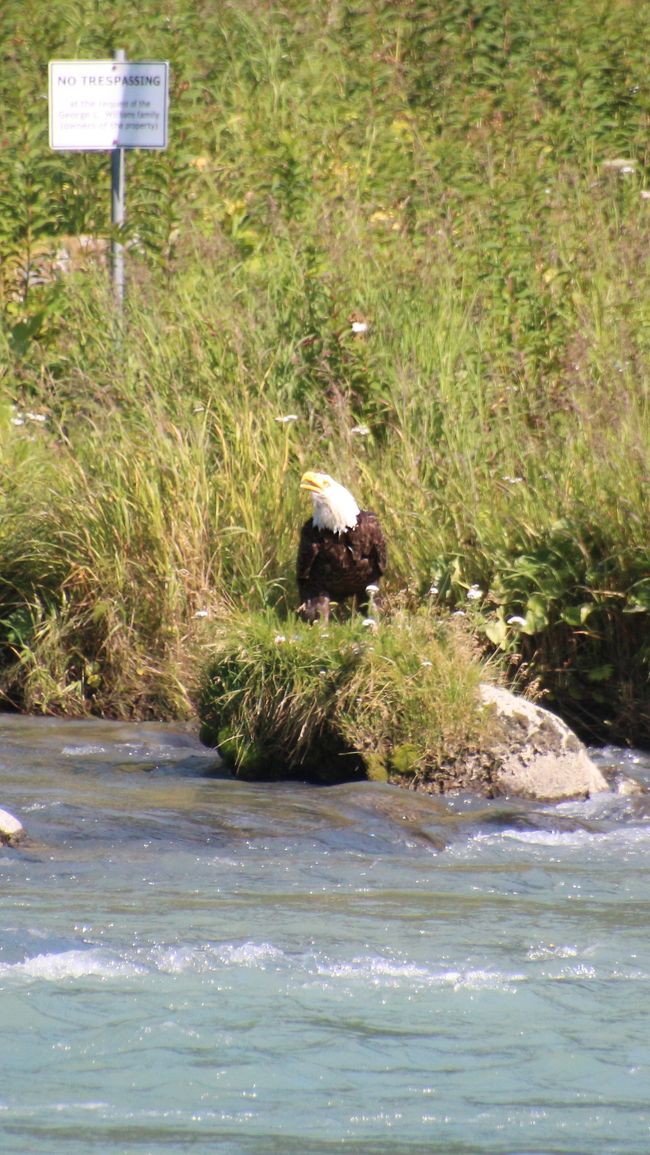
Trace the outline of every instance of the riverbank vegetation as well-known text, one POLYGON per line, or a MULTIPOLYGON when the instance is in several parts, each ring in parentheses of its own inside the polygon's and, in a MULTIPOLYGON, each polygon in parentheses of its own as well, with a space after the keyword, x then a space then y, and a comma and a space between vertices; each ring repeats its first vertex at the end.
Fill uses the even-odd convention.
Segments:
POLYGON ((586 736, 650 744, 649 271, 650 10, 626 0, 522 3, 442 0, 236 2, 141 1, 136 22, 126 1, 6 0, 0 18, 0 680, 4 701, 25 709, 128 716, 187 717, 195 708, 200 671, 242 610, 291 617, 296 606, 293 571, 298 526, 307 513, 297 488, 303 468, 325 468, 381 516, 390 546, 388 590, 464 618, 486 651, 502 654, 506 672, 547 691, 547 701, 586 736), (171 68, 170 145, 164 153, 127 154, 127 300, 120 320, 108 283, 110 184, 108 155, 51 153, 47 141, 47 61, 110 56, 117 47, 133 59, 169 59, 171 68))
MULTIPOLYGON (((206 743, 216 746, 238 776, 257 779, 298 776, 325 783, 363 777, 382 781, 391 780, 412 787, 435 781, 436 791, 451 789, 472 777, 467 755, 483 746, 492 728, 490 712, 482 708, 478 685, 485 672, 466 631, 452 618, 441 619, 426 604, 415 609, 397 605, 383 610, 381 623, 357 615, 347 622, 331 621, 326 629, 310 629, 297 622, 284 624, 274 612, 232 616, 211 654, 202 690, 200 711, 206 743)), ((476 759, 476 780, 484 769, 476 759)))

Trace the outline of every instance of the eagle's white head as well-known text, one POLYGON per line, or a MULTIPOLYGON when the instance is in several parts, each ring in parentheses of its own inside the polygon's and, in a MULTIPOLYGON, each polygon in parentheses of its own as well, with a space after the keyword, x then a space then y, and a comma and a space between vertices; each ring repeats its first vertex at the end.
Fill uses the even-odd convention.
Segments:
POLYGON ((335 533, 340 534, 356 525, 360 510, 353 496, 346 488, 326 474, 313 471, 306 471, 301 479, 300 488, 311 493, 313 504, 313 522, 318 529, 328 529, 335 533))

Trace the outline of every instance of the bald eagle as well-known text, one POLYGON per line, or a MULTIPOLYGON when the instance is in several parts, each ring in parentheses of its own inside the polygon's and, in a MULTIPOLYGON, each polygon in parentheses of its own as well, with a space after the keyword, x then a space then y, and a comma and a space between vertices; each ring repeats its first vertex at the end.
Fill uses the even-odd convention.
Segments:
POLYGON ((377 517, 374 513, 360 509, 352 494, 327 474, 309 471, 302 476, 300 488, 312 494, 313 516, 302 526, 297 559, 297 583, 302 604, 299 611, 306 621, 313 622, 319 618, 328 621, 331 600, 339 602, 348 597, 356 597, 362 608, 368 603, 368 587, 376 584, 385 571, 387 562, 387 549, 383 533, 377 517))

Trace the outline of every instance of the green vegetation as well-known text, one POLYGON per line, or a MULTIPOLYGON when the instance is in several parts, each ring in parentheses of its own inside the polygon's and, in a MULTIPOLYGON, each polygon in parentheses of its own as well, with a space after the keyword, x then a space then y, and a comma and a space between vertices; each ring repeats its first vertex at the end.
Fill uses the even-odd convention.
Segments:
POLYGON ((490 729, 489 715, 480 709, 478 691, 482 667, 475 659, 467 637, 451 619, 444 623, 425 606, 415 610, 396 606, 375 632, 358 615, 347 623, 332 622, 326 631, 293 621, 284 633, 276 613, 232 615, 214 647, 206 675, 201 705, 205 739, 216 746, 240 776, 258 778, 286 776, 287 772, 325 782, 345 780, 358 775, 410 784, 434 783, 437 790, 455 785, 461 760, 484 740, 490 729))
POLYGON ((5 0, 0 15, 0 681, 6 700, 26 709, 170 718, 193 711, 200 671, 226 620, 246 609, 291 615, 297 526, 306 513, 297 489, 303 467, 326 468, 380 514, 390 545, 389 586, 448 611, 463 609, 477 638, 503 655, 506 670, 549 691, 549 703, 587 734, 650 743, 650 516, 649 483, 650 275, 646 249, 650 215, 650 8, 624 0, 522 0, 269 1, 141 0, 136 16, 127 0, 5 0), (47 60, 110 56, 118 47, 131 58, 171 61, 170 149, 127 154, 128 302, 120 324, 104 265, 110 233, 109 156, 51 153, 47 143, 47 60))

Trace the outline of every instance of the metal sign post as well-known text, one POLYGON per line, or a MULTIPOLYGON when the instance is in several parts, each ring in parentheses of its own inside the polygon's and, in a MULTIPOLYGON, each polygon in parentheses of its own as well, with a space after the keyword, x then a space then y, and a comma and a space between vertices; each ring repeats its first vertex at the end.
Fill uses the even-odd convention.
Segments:
MULTIPOLYGON (((93 61, 49 61, 49 82, 50 147, 55 150, 92 151, 111 150, 112 224, 116 232, 125 223, 125 150, 132 148, 164 149, 167 145, 169 62, 127 62, 124 50, 117 50, 113 60, 93 61)), ((114 235, 112 250, 114 288, 120 306, 124 296, 124 244, 114 235)))
MULTIPOLYGON (((112 206, 111 219, 114 230, 121 229, 125 221, 126 168, 125 151, 121 146, 112 149, 111 160, 111 200, 112 206)), ((112 242, 112 259, 113 283, 116 297, 120 310, 123 304, 124 294, 124 246, 120 239, 116 236, 114 231, 112 242)), ((126 56, 125 51, 120 49, 115 52, 114 57, 115 61, 121 63, 125 62, 126 56)))

